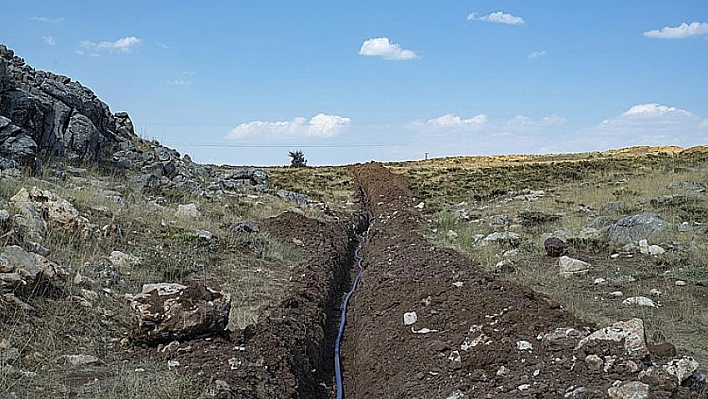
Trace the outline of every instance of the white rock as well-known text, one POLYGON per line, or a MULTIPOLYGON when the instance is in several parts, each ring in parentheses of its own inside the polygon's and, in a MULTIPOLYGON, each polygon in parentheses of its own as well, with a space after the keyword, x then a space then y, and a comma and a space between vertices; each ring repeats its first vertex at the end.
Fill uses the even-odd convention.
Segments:
POLYGON ((518 386, 518 390, 523 392, 528 390, 532 387, 531 386, 530 384, 523 384, 518 386))
POLYGON ((444 399, 468 399, 469 397, 461 391, 460 390, 456 390, 451 393, 444 399))
POLYGON ((167 365, 169 370, 172 370, 179 366, 180 366, 180 362, 176 360, 168 360, 167 365))
POLYGON ((57 364, 63 364, 77 367, 98 363, 101 361, 97 357, 90 355, 61 355, 57 360, 57 364))
POLYGON ((189 204, 179 205, 177 210, 175 216, 179 217, 188 218, 197 218, 201 216, 201 214, 198 209, 196 204, 191 203, 189 204))
POLYGON ((414 207, 415 208, 420 210, 424 209, 425 205, 425 203, 423 202, 421 202, 414 207))
POLYGON ((572 274, 585 273, 590 268, 590 264, 581 260, 572 258, 567 256, 563 256, 559 258, 560 274, 572 274))
POLYGON ((523 340, 516 342, 517 348, 519 350, 531 350, 533 349, 533 345, 530 342, 523 340))
POLYGON ((666 250, 665 249, 658 245, 651 245, 650 247, 649 245, 648 252, 649 254, 654 256, 662 254, 666 252, 666 250))
POLYGON ((507 376, 510 372, 510 370, 506 367, 502 365, 498 370, 496 373, 497 376, 507 376))
POLYGON ((622 302, 622 306, 637 306, 652 307, 656 307, 655 303, 649 298, 642 296, 637 296, 633 297, 628 297, 622 302))
POLYGON ((650 291, 650 295, 653 296, 658 297, 662 295, 662 291, 661 291, 657 289, 653 289, 651 290, 650 291))
POLYGON ((642 383, 638 381, 630 381, 622 384, 616 387, 612 387, 608 388, 608 394, 611 399, 645 399, 649 398, 649 385, 642 383))
POLYGON ((607 283, 607 280, 603 278, 596 278, 593 283, 596 285, 603 285, 607 283))
POLYGON ((408 313, 404 313, 403 320, 404 318, 404 325, 408 326, 413 324, 417 322, 417 316, 416 312, 406 312, 408 313))
POLYGON ((119 251, 112 251, 109 257, 109 261, 110 261, 112 265, 120 270, 126 270, 136 266, 138 266, 142 263, 142 259, 119 251))
POLYGON ((649 254, 649 245, 647 240, 645 239, 643 239, 639 241, 639 245, 640 253, 645 254, 649 254))
POLYGON ((453 230, 448 230, 447 235, 448 239, 454 239, 458 237, 458 233, 457 233, 453 230))
POLYGON ((608 294, 610 297, 619 298, 619 297, 623 297, 624 295, 622 291, 613 291, 608 294))
POLYGON ((687 284, 687 282, 682 280, 677 280, 676 282, 675 280, 675 285, 678 286, 686 286, 687 284))
POLYGON ((610 255, 610 258, 613 259, 617 259, 621 256, 620 255, 619 253, 614 253, 610 255))
POLYGON ((645 357, 649 352, 646 345, 643 321, 637 318, 634 318, 628 321, 619 321, 614 323, 610 326, 596 331, 581 340, 576 346, 575 350, 581 349, 589 343, 600 341, 622 342, 626 353, 633 358, 641 359, 645 357))
POLYGON ((459 351, 455 350, 454 351, 453 350, 448 358, 448 360, 449 360, 453 362, 461 362, 461 355, 459 351))
POLYGON ((694 359, 690 357, 683 357, 680 359, 674 359, 662 367, 670 374, 677 377, 677 380, 679 385, 693 374, 699 367, 699 363, 694 359))

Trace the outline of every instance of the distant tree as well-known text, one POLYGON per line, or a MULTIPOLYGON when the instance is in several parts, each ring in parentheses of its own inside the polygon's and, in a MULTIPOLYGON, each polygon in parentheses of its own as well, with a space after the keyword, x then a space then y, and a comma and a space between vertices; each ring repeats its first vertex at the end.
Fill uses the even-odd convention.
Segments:
POLYGON ((290 150, 289 155, 291 158, 291 167, 306 167, 307 165, 307 161, 305 157, 303 152, 300 150, 296 150, 298 151, 291 151, 290 150))

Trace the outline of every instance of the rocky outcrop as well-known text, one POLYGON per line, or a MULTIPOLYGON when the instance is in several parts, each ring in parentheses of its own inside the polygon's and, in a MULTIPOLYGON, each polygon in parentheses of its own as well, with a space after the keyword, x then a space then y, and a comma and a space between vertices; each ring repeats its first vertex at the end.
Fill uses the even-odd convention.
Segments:
POLYGON ((3 163, 9 164, 13 161, 22 164, 35 166, 41 157, 63 158, 73 162, 100 163, 110 162, 114 152, 122 148, 131 148, 134 134, 126 125, 124 118, 117 119, 106 104, 98 99, 92 91, 67 77, 48 72, 36 70, 4 46, 0 45, 0 120, 0 156, 4 158, 3 163))
POLYGON ((92 165, 114 172, 130 171, 129 183, 134 190, 140 192, 178 191, 192 195, 207 195, 239 191, 261 191, 269 189, 268 175, 261 169, 249 169, 221 172, 212 166, 197 164, 188 156, 153 141, 143 140, 135 134, 132 121, 126 112, 111 113, 108 105, 100 100, 91 90, 68 77, 34 69, 7 47, 0 45, 0 169, 13 169, 22 166, 39 167, 44 159, 50 158, 60 163, 92 165))

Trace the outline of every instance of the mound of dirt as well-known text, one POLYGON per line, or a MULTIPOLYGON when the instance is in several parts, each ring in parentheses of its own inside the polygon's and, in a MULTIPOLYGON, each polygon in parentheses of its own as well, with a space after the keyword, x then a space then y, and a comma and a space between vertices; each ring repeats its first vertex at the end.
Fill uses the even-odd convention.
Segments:
POLYGON ((393 174, 380 164, 370 163, 356 167, 353 172, 363 188, 373 217, 365 251, 365 271, 351 304, 342 353, 347 398, 516 398, 522 396, 545 398, 571 397, 578 398, 631 397, 617 396, 634 389, 641 393, 646 388, 652 397, 698 397, 696 393, 676 384, 661 384, 658 379, 645 378, 639 383, 640 374, 645 377, 655 371, 650 356, 631 356, 621 346, 602 344, 592 354, 576 347, 581 339, 598 328, 575 317, 549 298, 526 287, 497 279, 458 253, 431 245, 417 231, 421 217, 415 207, 416 201, 403 178, 393 174))

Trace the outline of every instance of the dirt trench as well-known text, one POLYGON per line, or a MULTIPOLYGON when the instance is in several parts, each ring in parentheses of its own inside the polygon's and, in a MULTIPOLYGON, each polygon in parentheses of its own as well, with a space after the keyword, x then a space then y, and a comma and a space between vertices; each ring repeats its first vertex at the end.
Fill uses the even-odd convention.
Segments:
MULTIPOLYGON (((540 398, 606 398, 610 387, 617 381, 637 381, 637 372, 628 364, 618 364, 607 370, 591 370, 574 348, 577 341, 563 341, 560 346, 546 346, 537 338, 558 328, 573 328, 586 333, 597 328, 575 317, 549 298, 526 287, 497 279, 454 251, 430 245, 417 231, 423 219, 405 178, 392 173, 380 164, 370 163, 356 167, 353 173, 363 188, 372 217, 364 253, 364 272, 359 286, 350 304, 342 350, 345 392, 346 399, 391 398, 540 398), (411 325, 404 325, 404 313, 415 312, 418 319, 411 325)), ((652 385, 650 398, 698 398, 697 394, 682 387, 652 385)))

